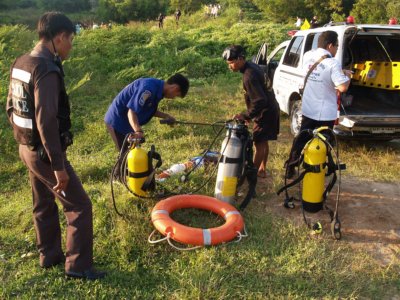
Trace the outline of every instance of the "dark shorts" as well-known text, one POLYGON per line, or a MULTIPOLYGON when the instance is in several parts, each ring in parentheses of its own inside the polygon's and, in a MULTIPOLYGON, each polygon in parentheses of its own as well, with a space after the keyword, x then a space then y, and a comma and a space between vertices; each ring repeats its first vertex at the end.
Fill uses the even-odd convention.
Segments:
POLYGON ((261 142, 265 142, 271 140, 276 140, 279 133, 279 126, 280 122, 279 115, 280 117, 279 109, 279 105, 273 108, 275 109, 270 109, 266 110, 262 113, 260 117, 254 119, 253 132, 253 141, 256 143, 261 142))

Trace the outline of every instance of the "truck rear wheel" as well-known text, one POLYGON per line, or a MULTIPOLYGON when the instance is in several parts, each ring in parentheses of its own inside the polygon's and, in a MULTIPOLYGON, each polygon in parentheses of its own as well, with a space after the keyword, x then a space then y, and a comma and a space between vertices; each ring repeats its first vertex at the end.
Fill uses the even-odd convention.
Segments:
POLYGON ((293 136, 295 136, 299 133, 301 124, 302 117, 301 104, 301 100, 297 100, 292 103, 290 111, 290 115, 289 119, 290 123, 290 129, 293 136))

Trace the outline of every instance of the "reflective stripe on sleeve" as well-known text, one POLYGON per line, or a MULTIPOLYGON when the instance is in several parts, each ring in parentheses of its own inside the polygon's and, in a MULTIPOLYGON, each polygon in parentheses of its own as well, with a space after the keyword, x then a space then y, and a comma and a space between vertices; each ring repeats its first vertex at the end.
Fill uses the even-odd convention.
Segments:
POLYGON ((24 128, 31 129, 33 128, 32 123, 32 119, 23 118, 19 116, 14 113, 13 114, 13 123, 19 127, 24 128))
POLYGON ((32 75, 28 72, 17 68, 13 68, 12 73, 12 78, 17 79, 25 83, 29 83, 31 76, 32 75))

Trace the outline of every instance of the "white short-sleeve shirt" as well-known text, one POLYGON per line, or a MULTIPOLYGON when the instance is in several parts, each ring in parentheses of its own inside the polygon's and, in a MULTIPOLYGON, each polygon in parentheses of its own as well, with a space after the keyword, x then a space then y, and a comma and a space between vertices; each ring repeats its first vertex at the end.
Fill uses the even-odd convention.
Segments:
POLYGON ((330 52, 322 48, 318 48, 313 50, 309 51, 304 54, 303 65, 303 70, 305 75, 307 74, 309 69, 324 55, 328 55, 329 57, 321 61, 311 73, 307 81, 302 99, 302 114, 307 117, 319 121, 329 121, 337 119, 337 99, 335 87, 340 85, 350 80, 343 72, 340 62, 331 56, 330 52))

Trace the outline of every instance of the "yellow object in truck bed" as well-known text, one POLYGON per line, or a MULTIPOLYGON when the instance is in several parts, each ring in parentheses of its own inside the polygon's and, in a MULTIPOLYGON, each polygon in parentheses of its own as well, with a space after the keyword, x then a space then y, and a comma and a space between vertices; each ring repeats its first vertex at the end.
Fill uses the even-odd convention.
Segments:
POLYGON ((391 90, 400 90, 400 62, 384 62, 366 61, 363 63, 358 63, 353 65, 353 69, 354 73, 352 76, 352 84, 374 88, 377 88, 391 90))

